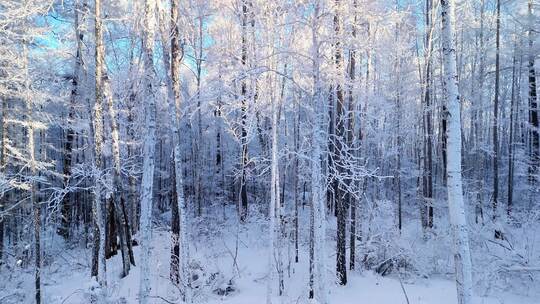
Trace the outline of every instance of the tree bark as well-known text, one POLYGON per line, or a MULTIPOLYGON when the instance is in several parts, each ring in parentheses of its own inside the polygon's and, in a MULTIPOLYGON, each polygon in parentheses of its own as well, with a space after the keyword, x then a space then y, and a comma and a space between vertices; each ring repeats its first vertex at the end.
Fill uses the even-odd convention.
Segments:
POLYGON ((103 86, 106 103, 108 107, 109 118, 111 130, 113 165, 113 186, 114 192, 112 195, 115 212, 115 217, 110 220, 116 220, 117 226, 117 231, 119 238, 123 264, 123 278, 129 274, 131 264, 135 265, 131 239, 131 230, 127 216, 125 204, 125 194, 121 174, 120 148, 119 131, 114 103, 109 81, 105 68, 103 72, 103 86))
MULTIPOLYGON (((349 155, 355 155, 355 149, 359 149, 359 142, 354 135, 356 127, 356 122, 355 118, 356 112, 355 105, 355 97, 353 91, 355 81, 356 65, 356 50, 351 48, 349 55, 349 73, 348 112, 348 127, 346 132, 347 138, 347 143, 349 150, 349 155)), ((356 215, 357 199, 350 193, 353 189, 358 189, 358 183, 349 178, 347 182, 349 187, 346 196, 347 205, 350 205, 350 229, 349 246, 350 244, 349 266, 350 270, 355 270, 356 236, 356 215)), ((356 0, 353 0, 354 15, 351 34, 354 43, 356 40, 357 23, 358 19, 357 13, 358 6, 356 0)), ((348 171, 349 175, 353 172, 348 171)))
POLYGON ((293 172, 294 183, 293 187, 294 187, 294 233, 295 257, 295 263, 299 263, 299 192, 298 190, 300 174, 299 169, 299 158, 298 154, 299 148, 299 136, 300 138, 299 129, 299 111, 300 109, 298 100, 295 99, 295 104, 294 123, 294 130, 293 134, 294 140, 294 152, 295 152, 293 172))
POLYGON ((433 45, 432 41, 433 23, 433 0, 426 0, 426 24, 425 43, 425 59, 426 57, 425 70, 424 85, 423 122, 424 140, 423 149, 424 155, 423 159, 422 190, 425 205, 422 209, 422 224, 423 228, 432 228, 433 226, 433 166, 433 154, 432 150, 433 136, 432 107, 432 102, 431 98, 432 92, 431 88, 432 82, 432 61, 433 45))
POLYGON ((342 57, 341 42, 340 5, 340 0, 335 0, 336 10, 334 13, 334 32, 337 39, 335 43, 335 65, 338 81, 336 85, 336 135, 333 140, 335 145, 334 164, 336 166, 334 169, 339 176, 334 178, 333 185, 334 194, 337 219, 337 238, 336 271, 339 284, 343 285, 347 285, 346 244, 346 221, 348 208, 347 203, 344 198, 344 194, 339 184, 342 177, 343 170, 342 157, 344 143, 345 139, 344 110, 344 96, 341 79, 343 61, 342 57))
MULTIPOLYGON (((498 218, 499 188, 499 163, 498 159, 499 147, 498 129, 499 97, 500 69, 500 0, 497 0, 496 5, 496 47, 495 70, 495 93, 494 102, 492 131, 493 141, 493 199, 492 203, 493 213, 492 218, 496 226, 498 218)), ((495 238, 502 238, 502 233, 499 228, 496 228, 495 233, 495 238)))
POLYGON ((29 200, 32 207, 33 219, 34 245, 35 264, 34 265, 35 300, 37 304, 41 303, 41 244, 41 208, 39 200, 36 194, 38 185, 35 180, 37 177, 37 162, 35 154, 34 114, 34 106, 31 95, 31 89, 30 85, 31 81, 29 73, 29 59, 28 42, 25 38, 23 41, 23 52, 24 86, 25 118, 27 127, 26 134, 27 139, 28 169, 30 188, 29 200))
MULTIPOLYGON (((278 150, 278 135, 277 131, 278 125, 278 118, 276 101, 273 93, 271 93, 272 123, 272 144, 271 173, 271 195, 269 208, 270 228, 270 246, 268 258, 269 276, 267 290, 267 304, 272 304, 272 286, 274 282, 276 271, 281 268, 279 266, 281 256, 276 252, 280 250, 278 242, 281 237, 280 233, 281 219, 281 204, 279 199, 280 189, 279 191, 278 150)), ((280 280, 279 289, 279 294, 281 297, 282 291, 282 285, 280 280)), ((273 86, 272 81, 272 77, 268 77, 269 81, 268 85, 273 86)))
MULTIPOLYGON (((242 104, 241 105, 241 170, 240 193, 240 220, 245 222, 248 212, 248 199, 246 181, 246 169, 248 161, 247 132, 246 128, 247 120, 247 84, 245 78, 246 75, 243 75, 243 79, 241 85, 242 104)), ((247 66, 247 36, 248 0, 242 0, 242 18, 241 48, 241 63, 245 74, 245 70, 247 66)))
POLYGON ((153 82, 156 75, 153 62, 154 54, 155 16, 155 8, 156 4, 154 0, 146 0, 145 4, 143 26, 143 56, 144 78, 143 82, 147 104, 145 108, 145 123, 146 133, 143 146, 143 171, 141 187, 141 213, 140 217, 141 247, 141 270, 139 296, 139 302, 142 304, 148 303, 150 291, 150 257, 152 234, 152 217, 155 157, 156 112, 156 99, 153 82))
POLYGON ((516 91, 517 81, 516 72, 517 58, 516 54, 518 49, 516 40, 515 43, 513 55, 511 91, 510 113, 509 124, 509 133, 508 156, 508 173, 507 190, 508 194, 507 199, 507 215, 510 216, 512 208, 513 202, 513 194, 514 172, 514 148, 514 132, 515 111, 516 97, 516 91))
MULTIPOLYGON (((83 34, 79 28, 79 14, 80 8, 79 1, 76 0, 74 4, 74 25, 76 44, 76 51, 74 67, 72 78, 72 85, 68 118, 67 124, 68 126, 64 151, 63 173, 64 175, 64 187, 69 187, 69 183, 71 174, 71 169, 73 157, 73 147, 76 135, 73 129, 73 125, 75 117, 75 106, 77 103, 79 91, 79 76, 82 65, 82 52, 83 34)), ((65 239, 68 239, 70 230, 71 220, 71 211, 73 200, 71 191, 68 191, 64 197, 61 204, 61 225, 57 232, 65 239)))
POLYGON ((165 47, 170 46, 170 52, 166 49, 163 53, 163 59, 166 75, 167 84, 169 121, 170 121, 173 150, 174 176, 174 184, 173 211, 171 255, 170 275, 173 283, 178 285, 182 294, 183 301, 190 303, 191 299, 190 281, 188 268, 189 262, 189 256, 187 214, 187 209, 184 197, 182 161, 181 154, 181 139, 179 130, 181 97, 180 84, 180 67, 183 57, 183 50, 180 44, 180 32, 178 24, 178 20, 179 0, 171 0, 170 23, 169 31, 165 30, 165 20, 162 20, 161 26, 162 42, 165 47))
MULTIPOLYGON (((7 144, 8 136, 7 131, 8 109, 7 100, 4 96, 1 97, 2 111, 0 125, 0 131, 1 133, 0 138, 1 142, 0 153, 0 172, 5 175, 7 171, 6 165, 7 161, 7 144)), ((4 259, 4 233, 5 227, 6 217, 0 217, 0 266, 2 266, 4 259)), ((0 194, 0 214, 4 210, 5 206, 7 206, 9 202, 9 198, 8 193, 0 194)))
POLYGON ((101 0, 95 0, 95 58, 96 62, 95 75, 95 98, 93 124, 94 146, 94 201, 93 206, 94 228, 94 244, 92 276, 97 276, 97 280, 100 286, 104 289, 107 285, 106 278, 105 241, 106 237, 105 232, 105 220, 102 208, 102 187, 101 183, 102 155, 103 123, 102 102, 104 96, 103 87, 103 71, 104 59, 103 32, 101 14, 101 0))
POLYGON ((326 221, 325 217, 326 213, 325 181, 321 164, 323 163, 323 148, 326 144, 324 134, 323 125, 325 125, 324 104, 322 92, 320 61, 321 60, 319 35, 318 32, 320 24, 321 4, 319 0, 315 0, 311 23, 311 48, 313 64, 312 69, 313 84, 312 111, 311 121, 313 125, 312 135, 313 147, 311 157, 312 193, 312 200, 310 220, 312 243, 312 247, 310 250, 310 264, 312 270, 310 280, 310 298, 316 298, 320 304, 327 304, 326 279, 325 251, 326 245, 325 237, 326 235, 326 221))
POLYGON ((534 33, 533 12, 533 0, 528 1, 529 26, 530 28, 528 33, 529 45, 528 75, 529 87, 529 114, 530 146, 530 161, 528 170, 529 172, 529 181, 534 185, 537 181, 538 169, 540 165, 540 135, 538 113, 537 89, 535 65, 535 57, 533 51, 534 38, 533 33, 534 33))
POLYGON ((456 275, 456 281, 458 300, 458 304, 470 304, 472 300, 472 269, 469 245, 468 229, 464 202, 461 172, 461 126, 460 109, 461 99, 459 94, 455 44, 454 19, 454 0, 441 0, 442 37, 444 73, 443 82, 443 95, 448 107, 448 162, 447 175, 450 222, 454 240, 454 259, 456 275))

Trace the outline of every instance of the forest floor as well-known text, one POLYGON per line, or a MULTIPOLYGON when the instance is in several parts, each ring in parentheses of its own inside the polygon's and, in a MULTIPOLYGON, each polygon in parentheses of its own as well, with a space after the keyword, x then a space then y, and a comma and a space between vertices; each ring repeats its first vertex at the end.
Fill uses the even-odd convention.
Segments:
MULTIPOLYGON (((247 223, 238 225, 232 209, 225 221, 223 215, 207 216, 191 225, 192 234, 197 236, 190 246, 191 267, 198 278, 191 283, 195 288, 193 294, 195 303, 205 303, 252 304, 265 303, 268 254, 267 221, 254 217, 247 223), (217 290, 225 290, 228 285, 231 290, 227 295, 219 295, 217 290)), ((457 304, 455 285, 451 277, 438 277, 422 278, 407 276, 402 280, 395 275, 383 277, 370 271, 350 272, 347 286, 328 283, 330 304, 355 304, 359 303, 390 304, 407 303, 405 292, 410 304, 457 304)), ((96 284, 89 276, 90 271, 91 249, 72 248, 67 250, 60 238, 51 233, 45 248, 47 257, 42 273, 43 304, 80 304, 91 303, 92 296, 96 294, 96 284)), ((166 225, 168 215, 164 214, 154 225, 151 265, 152 303, 179 303, 177 289, 169 282, 170 236, 166 225)), ((309 277, 307 241, 309 223, 306 209, 300 220, 301 233, 299 263, 294 263, 294 244, 285 245, 283 251, 285 286, 285 295, 274 303, 310 303, 307 296, 309 277)), ((33 303, 33 267, 3 266, 0 273, 0 304, 33 303)), ((140 270, 134 266, 127 277, 120 279, 121 268, 120 253, 107 262, 108 285, 107 292, 110 303, 137 303, 140 270)), ((500 293, 487 297, 476 297, 475 302, 479 304, 539 304, 538 298, 517 295, 509 293, 500 293)), ((327 246, 327 280, 330 282, 333 275, 335 252, 333 238, 329 235, 327 246)), ((135 257, 138 262, 139 247, 135 246, 135 257)))

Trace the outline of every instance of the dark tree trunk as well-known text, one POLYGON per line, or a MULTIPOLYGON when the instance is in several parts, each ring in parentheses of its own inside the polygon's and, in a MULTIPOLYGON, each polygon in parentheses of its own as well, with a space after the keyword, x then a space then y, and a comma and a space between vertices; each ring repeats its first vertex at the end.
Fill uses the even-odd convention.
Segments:
MULTIPOLYGON (((496 222, 498 217, 499 189, 499 164, 498 159, 499 149, 498 126, 499 100, 500 66, 500 0, 497 0, 496 7, 497 5, 496 20, 496 38, 495 81, 495 92, 494 103, 492 132, 493 140, 493 199, 492 203, 493 213, 493 221, 496 222)), ((495 238, 502 238, 502 232, 496 228, 495 233, 495 238)))
MULTIPOLYGON (((534 64, 535 60, 533 52, 533 45, 534 41, 533 34, 533 24, 530 24, 529 34, 528 32, 529 44, 528 78, 529 86, 529 109, 530 151, 529 178, 531 183, 535 184, 537 181, 538 169, 540 165, 540 139, 539 126, 538 111, 537 94, 536 73, 534 64)), ((532 23, 533 5, 533 1, 529 0, 528 5, 529 17, 532 23)))
MULTIPOLYGON (((173 194, 171 200, 171 212, 172 216, 171 221, 171 234, 172 240, 171 254, 170 273, 170 277, 171 281, 175 284, 180 284, 180 273, 179 269, 180 261, 180 248, 179 244, 180 230, 180 223, 178 206, 176 190, 176 187, 173 187, 173 194)), ((173 167, 173 176, 172 174, 173 181, 173 185, 177 184, 176 183, 176 173, 174 173, 174 164, 173 167)))
MULTIPOLYGON (((41 304, 41 248, 40 244, 41 240, 40 236, 41 224, 41 209, 39 203, 33 197, 32 202, 33 200, 34 225, 34 232, 35 254, 35 296, 36 304, 41 304)), ((35 196, 35 184, 32 187, 32 192, 31 196, 35 196)))
MULTIPOLYGON (((335 177, 333 183, 334 196, 337 219, 337 244, 336 267, 338 283, 345 286, 347 283, 346 248, 346 224, 348 212, 348 207, 345 199, 345 195, 341 189, 338 178, 335 177)), ((334 161, 335 166, 334 170, 339 173, 343 173, 341 157, 342 157, 343 143, 345 139, 344 110, 344 95, 342 85, 339 80, 336 85, 336 137, 334 141, 335 148, 334 161)), ((339 14, 336 10, 334 17, 334 31, 337 38, 335 44, 335 63, 337 74, 341 73, 342 61, 343 62, 340 38, 341 27, 339 14)), ((335 0, 336 6, 339 6, 339 0, 335 0)))
POLYGON ((297 154, 299 150, 299 143, 300 139, 299 128, 299 111, 300 109, 298 100, 295 100, 294 126, 293 138, 294 150, 295 151, 293 172, 294 183, 293 188, 294 186, 294 231, 295 259, 295 263, 299 263, 299 193, 298 189, 300 176, 299 175, 299 158, 297 154))
MULTIPOLYGON (((355 149, 359 149, 359 144, 358 140, 355 141, 354 135, 356 126, 355 115, 355 100, 353 90, 355 80, 356 66, 356 50, 352 49, 349 54, 349 71, 348 114, 347 142, 349 149, 349 155, 355 155, 355 149)), ((356 239, 356 211, 357 201, 350 192, 354 189, 358 189, 358 184, 349 178, 348 182, 349 188, 347 192, 347 197, 346 199, 351 208, 350 215, 350 234, 349 243, 350 247, 349 266, 350 270, 355 270, 356 239)), ((353 40, 356 40, 357 6, 357 1, 353 0, 354 16, 351 35, 353 40)))
POLYGON ((314 236, 315 224, 315 220, 314 216, 315 210, 315 204, 312 198, 310 206, 310 221, 309 226, 310 224, 309 231, 310 235, 309 236, 309 295, 309 299, 314 299, 314 273, 315 261, 314 242, 315 234, 314 236))
MULTIPOLYGON (((241 92, 242 98, 241 113, 241 168, 240 195, 240 217, 241 221, 245 221, 248 213, 248 200, 246 180, 246 169, 248 162, 247 132, 246 128, 247 120, 247 84, 244 78, 241 85, 241 92)), ((246 39, 247 31, 248 5, 247 0, 242 0, 242 33, 241 42, 242 46, 241 55, 241 62, 244 69, 247 67, 247 37, 246 39)))
MULTIPOLYGON (((1 131, 0 141, 1 145, 0 150, 0 169, 5 175, 6 171, 6 159, 7 157, 6 148, 7 150, 6 143, 8 137, 7 130, 7 100, 3 97, 1 101, 2 106, 2 110, 0 126, 0 133, 1 131)), ((0 218, 0 267, 3 263, 4 253, 4 234, 6 218, 5 216, 0 218)), ((0 196, 0 213, 4 210, 5 206, 8 206, 9 200, 9 195, 10 194, 6 193, 2 196, 0 196)))
POLYGON ((444 100, 440 102, 444 103, 443 104, 441 108, 442 108, 441 115, 441 150, 443 162, 442 165, 442 177, 443 183, 446 187, 447 179, 447 173, 446 175, 447 169, 447 132, 448 110, 444 100))
POLYGON ((432 105, 431 96, 432 92, 431 88, 432 80, 432 54, 433 50, 432 39, 432 19, 433 15, 432 0, 426 0, 426 26, 425 43, 426 55, 425 84, 423 111, 423 130, 424 134, 423 155, 424 153, 423 161, 422 188, 422 192, 424 200, 424 206, 421 213, 422 217, 422 222, 423 228, 433 228, 433 208, 432 204, 433 198, 433 175, 432 171, 433 167, 432 150, 433 134, 432 111, 432 105))
POLYGON ((514 172, 514 128, 516 96, 516 84, 517 86, 516 71, 517 59, 516 52, 518 51, 517 42, 515 42, 513 58, 512 72, 511 93, 510 113, 509 130, 508 158, 508 179, 507 188, 507 215, 510 216, 513 202, 513 194, 514 172))
MULTIPOLYGON (((183 188, 183 186, 178 184, 177 176, 181 176, 182 172, 177 172, 177 168, 180 168, 181 156, 176 154, 178 151, 178 142, 179 136, 178 129, 173 130, 173 145, 175 145, 173 150, 172 171, 172 184, 173 194, 171 197, 171 211, 172 215, 171 224, 171 251, 170 278, 174 285, 180 286, 181 271, 180 250, 180 232, 181 226, 180 217, 180 212, 185 212, 185 210, 180 210, 178 199, 184 197, 182 194, 177 192, 179 188, 183 188)), ((178 115, 180 107, 180 66, 183 56, 183 50, 181 47, 179 38, 180 32, 178 22, 179 4, 179 0, 171 0, 170 39, 171 56, 170 57, 170 64, 172 87, 174 98, 176 117, 173 121, 178 121, 178 115)))
MULTIPOLYGON (((71 224, 72 204, 72 199, 73 195, 71 192, 67 192, 62 200, 61 205, 61 224, 58 230, 58 234, 67 240, 69 237, 70 228, 71 224)), ((75 136, 72 128, 71 127, 67 130, 66 139, 64 150, 63 172, 64 176, 64 187, 69 187, 69 179, 71 174, 72 156, 72 147, 73 141, 75 136)), ((74 113, 70 110, 69 117, 70 122, 74 118, 74 113)))
POLYGON ((99 227, 97 221, 95 220, 96 216, 93 216, 94 221, 93 224, 93 243, 92 252, 91 273, 91 277, 98 277, 99 253, 100 240, 99 227))
MULTIPOLYGON (((79 13, 80 7, 78 1, 75 1, 74 8, 74 27, 77 41, 77 45, 74 68, 72 78, 72 85, 68 117, 66 139, 64 150, 63 172, 64 176, 64 187, 68 187, 71 170, 73 155, 73 148, 75 141, 76 135, 72 127, 75 119, 75 107, 77 103, 79 86, 79 75, 82 64, 82 45, 84 36, 83 35, 79 28, 79 13)), ((69 238, 72 213, 73 194, 70 190, 64 197, 61 204, 61 224, 57 232, 65 239, 69 238)))
POLYGON ((118 245, 117 242, 117 224, 115 211, 114 204, 111 197, 107 202, 107 209, 106 224, 107 222, 106 231, 107 236, 105 242, 105 254, 106 260, 117 254, 118 245))

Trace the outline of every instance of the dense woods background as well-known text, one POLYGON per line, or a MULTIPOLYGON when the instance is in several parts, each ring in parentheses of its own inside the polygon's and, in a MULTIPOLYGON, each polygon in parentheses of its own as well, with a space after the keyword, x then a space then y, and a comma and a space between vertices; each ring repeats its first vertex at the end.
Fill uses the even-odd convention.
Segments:
MULTIPOLYGON (((328 291, 335 285, 347 285, 350 274, 372 270, 383 276, 426 277, 456 273, 459 304, 471 304, 471 297, 511 290, 519 294, 538 294, 540 258, 540 144, 538 112, 538 78, 540 50, 540 3, 535 0, 413 1, 325 0, 279 1, 243 0, 121 0, 3 0, 0 4, 0 282, 17 273, 32 272, 36 303, 43 301, 43 280, 61 250, 87 250, 85 276, 99 283, 89 299, 103 304, 107 295, 106 259, 120 255, 118 275, 127 278, 134 267, 141 270, 138 299, 142 304, 151 301, 152 239, 170 245, 170 283, 177 286, 176 301, 205 302, 195 291, 193 262, 208 227, 264 227, 255 238, 268 239, 268 301, 287 294, 290 271, 306 251, 309 257, 309 280, 302 283, 306 298, 329 304, 328 291)), ((0 302, 29 300, 28 295, 5 284, 0 302)))

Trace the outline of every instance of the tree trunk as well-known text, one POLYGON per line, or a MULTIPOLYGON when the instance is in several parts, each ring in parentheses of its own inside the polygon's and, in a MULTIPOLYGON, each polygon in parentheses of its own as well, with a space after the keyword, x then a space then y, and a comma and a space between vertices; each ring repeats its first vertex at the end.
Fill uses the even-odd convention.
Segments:
POLYGON ((202 186, 202 174, 203 155, 201 147, 203 147, 202 127, 201 104, 201 98, 200 96, 202 71, 203 53, 203 16, 198 16, 198 40, 197 53, 196 68, 197 76, 196 74, 197 84, 197 124, 198 122, 197 131, 197 141, 196 146, 197 150, 196 159, 196 165, 197 171, 196 175, 197 179, 197 191, 196 195, 197 201, 197 215, 201 217, 202 211, 202 197, 204 189, 202 186))
POLYGON ((119 237, 123 263, 123 278, 129 274, 131 264, 135 265, 131 239, 131 230, 127 216, 125 204, 125 194, 121 174, 120 150, 119 131, 116 114, 113 102, 113 98, 107 74, 104 69, 103 73, 103 86, 105 98, 108 108, 111 130, 113 165, 113 186, 114 192, 112 196, 115 212, 115 217, 111 219, 117 222, 117 232, 119 237))
POLYGON ((141 187, 141 213, 140 217, 141 233, 141 274, 140 279, 139 302, 142 304, 148 303, 150 291, 150 257, 152 234, 152 215, 155 160, 156 109, 156 97, 154 91, 153 81, 156 75, 153 62, 154 54, 155 12, 155 6, 156 4, 154 0, 146 0, 145 5, 143 27, 143 55, 144 77, 143 81, 147 105, 145 108, 145 121, 146 135, 144 139, 143 150, 143 171, 141 187))
POLYGON ((37 166, 35 154, 35 140, 33 115, 34 109, 34 105, 32 101, 30 85, 31 81, 29 73, 29 58, 27 42, 26 39, 23 43, 23 49, 24 89, 25 117, 27 128, 27 139, 28 169, 28 173, 30 177, 30 191, 29 198, 33 213, 34 243, 35 264, 34 265, 35 300, 37 304, 41 304, 41 209, 39 199, 36 194, 37 188, 37 183, 35 180, 37 177, 37 166))
POLYGON ((469 245, 468 229, 464 202, 461 172, 461 129, 460 106, 461 101, 458 89, 458 81, 455 44, 454 19, 454 0, 441 0, 442 35, 444 72, 443 83, 443 95, 448 107, 448 168, 447 173, 449 210, 450 216, 450 222, 454 240, 454 258, 456 274, 456 281, 458 300, 458 304, 470 304, 472 300, 472 269, 469 245))
POLYGON ((529 88, 529 110, 530 150, 529 177, 529 181, 534 185, 537 181, 538 169, 540 165, 540 140, 538 112, 537 92, 535 64, 535 56, 533 52, 534 37, 533 36, 534 31, 533 16, 533 1, 529 0, 528 3, 529 25, 530 27, 528 35, 529 41, 529 57, 528 66, 529 74, 528 72, 529 88))
MULTIPOLYGON (((80 8, 79 1, 76 0, 74 6, 74 25, 76 41, 76 51, 74 67, 72 78, 72 85, 68 118, 66 140, 64 148, 64 160, 63 165, 64 183, 64 187, 69 187, 69 183, 71 174, 71 170, 73 155, 73 147, 76 135, 73 129, 73 125, 75 117, 75 107, 78 101, 79 80, 79 76, 82 65, 82 54, 83 34, 79 28, 79 14, 80 8)), ((71 211, 73 200, 71 191, 68 191, 64 197, 61 204, 61 225, 57 232, 65 239, 68 239, 70 230, 71 220, 71 211)))
POLYGON ((299 263, 299 193, 298 189, 299 183, 299 159, 298 155, 299 147, 299 136, 300 138, 299 129, 299 112, 300 108, 299 105, 299 101, 295 99, 294 127, 294 135, 293 133, 294 141, 294 150, 295 154, 294 161, 294 169, 293 173, 294 183, 293 188, 294 186, 294 231, 295 259, 295 263, 299 263))
POLYGON ((312 191, 311 221, 310 223, 312 230, 311 234, 313 247, 311 248, 310 259, 311 267, 312 271, 310 280, 311 284, 310 298, 316 298, 320 304, 327 304, 326 281, 325 249, 326 245, 325 239, 326 233, 326 221, 325 217, 326 213, 325 209, 326 203, 325 192, 325 184, 323 172, 321 165, 323 156, 322 149, 326 145, 324 135, 323 125, 325 125, 324 104, 322 96, 322 89, 320 63, 321 57, 318 30, 320 22, 321 4, 318 0, 316 0, 314 4, 311 27, 312 41, 311 47, 313 64, 312 70, 313 84, 313 98, 312 100, 313 112, 311 119, 313 126, 312 135, 313 145, 311 161, 312 191))
POLYGON ((117 228, 116 213, 112 199, 113 198, 107 198, 105 203, 106 217, 105 215, 106 221, 106 225, 105 229, 106 233, 105 246, 105 258, 109 259, 117 254, 118 250, 117 233, 117 228))
POLYGON ((173 210, 171 256, 171 271, 170 275, 173 283, 178 285, 182 294, 183 301, 190 303, 191 299, 190 281, 188 268, 189 262, 189 256, 187 214, 186 203, 184 197, 182 161, 181 154, 181 139, 179 130, 181 97, 180 84, 180 67, 183 56, 183 50, 180 46, 180 33, 178 23, 179 0, 171 0, 170 25, 169 31, 165 30, 165 20, 161 20, 161 25, 162 42, 165 47, 170 46, 170 52, 166 49, 163 53, 163 61, 166 74, 168 98, 168 108, 172 142, 173 147, 174 177, 174 185, 173 210))
MULTIPOLYGON (((280 271, 281 255, 276 252, 280 250, 279 240, 281 237, 280 231, 281 221, 281 204, 279 199, 280 189, 279 191, 278 150, 278 134, 277 130, 278 126, 278 118, 276 101, 273 93, 271 93, 272 123, 272 147, 271 170, 271 195, 269 208, 270 228, 270 245, 268 258, 269 276, 267 288, 267 304, 272 304, 272 286, 274 282, 276 271, 280 271)), ((272 77, 268 77, 269 81, 268 85, 273 88, 272 77)), ((282 285, 280 279, 279 290, 280 297, 282 293, 282 285)))
MULTIPOLYGON (((499 96, 500 70, 500 0, 497 0, 496 7, 497 7, 496 18, 496 47, 495 70, 495 92, 494 103, 492 132, 493 140, 493 199, 492 204, 493 212, 492 219, 497 227, 498 214, 499 188, 499 166, 498 157, 499 149, 498 126, 499 96)), ((495 238, 502 238, 502 233, 499 228, 496 228, 495 233, 495 238)))
MULTIPOLYGON (((394 68, 396 88, 395 105, 395 117, 396 121, 395 142, 397 147, 396 164, 394 178, 397 195, 398 214, 397 215, 398 222, 397 224, 399 233, 401 234, 403 218, 402 213, 402 198, 401 175, 401 161, 403 150, 402 144, 401 127, 402 116, 401 99, 402 89, 401 85, 402 81, 401 72, 401 59, 404 55, 397 50, 396 49, 394 68)), ((398 40, 400 27, 400 22, 397 20, 395 27, 395 43, 398 44, 398 40)))
MULTIPOLYGON (((129 188, 129 196, 128 194, 129 202, 129 212, 131 228, 131 233, 134 234, 138 231, 139 223, 139 209, 140 205, 138 199, 137 183, 137 179, 134 174, 130 174, 128 178, 129 188)), ((135 129, 133 125, 134 121, 134 108, 136 100, 136 94, 134 85, 130 86, 129 103, 127 111, 127 133, 128 141, 131 143, 135 141, 135 129)), ((132 159, 136 157, 135 149, 132 144, 129 144, 127 148, 128 159, 132 159)), ((132 65, 134 64, 132 58, 132 65)))
POLYGON ((426 0, 426 17, 425 50, 426 56, 424 85, 425 87, 424 94, 423 113, 424 149, 422 183, 422 191, 425 207, 422 208, 422 224, 423 228, 433 228, 433 175, 432 171, 433 167, 432 151, 433 135, 432 108, 432 99, 431 101, 432 92, 431 88, 432 82, 432 57, 433 49, 432 37, 433 27, 433 0, 426 0))
MULTIPOLYGON (((2 111, 0 125, 0 130, 1 134, 0 139, 1 143, 0 152, 0 169, 2 174, 6 174, 7 152, 7 147, 8 133, 7 135, 8 106, 6 98, 1 98, 2 111)), ((4 234, 6 218, 5 216, 1 216, 0 219, 0 267, 2 266, 4 259, 4 234)), ((5 207, 9 202, 8 195, 9 194, 5 193, 0 195, 0 214, 2 213, 5 207)))
POLYGON ((105 238, 106 240, 104 214, 102 208, 102 190, 101 181, 103 125, 102 101, 104 97, 103 86, 103 73, 104 59, 103 32, 101 14, 101 0, 95 0, 95 58, 96 62, 95 75, 95 98, 93 124, 94 146, 94 202, 93 206, 94 224, 94 251, 92 272, 92 276, 97 276, 97 280, 99 284, 103 289, 105 295, 106 281, 105 238))
MULTIPOLYGON (((478 84, 478 92, 475 94, 478 104, 475 111, 474 132, 474 136, 476 141, 476 145, 483 146, 484 144, 485 137, 483 133, 484 107, 483 101, 484 99, 485 67, 485 45, 484 32, 485 0, 481 0, 480 15, 479 52, 479 70, 477 78, 478 84)), ((487 158, 481 149, 477 148, 477 152, 475 153, 476 159, 474 167, 474 171, 476 172, 476 178, 481 181, 478 187, 478 197, 475 208, 475 217, 482 220, 483 225, 483 212, 484 204, 482 200, 482 196, 484 191, 484 180, 486 179, 485 172, 486 165, 483 161, 487 158)))
MULTIPOLYGON (((173 196, 171 200, 171 250, 170 273, 170 278, 174 285, 178 285, 180 282, 180 275, 179 271, 180 259, 180 255, 179 238, 180 230, 179 211, 177 199, 176 189, 177 188, 173 187, 173 196)), ((175 185, 176 183, 176 173, 173 166, 173 174, 172 178, 175 185)), ((173 165, 174 167, 174 160, 173 165)))
MULTIPOLYGON (((224 158, 223 149, 224 151, 222 135, 223 131, 222 122, 222 98, 220 92, 217 101, 217 107, 214 114, 217 118, 216 125, 217 123, 216 142, 216 175, 218 175, 217 179, 220 180, 215 184, 219 185, 220 199, 222 203, 223 211, 223 216, 225 220, 226 215, 225 211, 226 203, 226 195, 225 191, 226 185, 225 179, 224 164, 224 158)), ((221 77, 221 70, 220 72, 220 79, 221 77)))
MULTIPOLYGON (((356 109, 355 98, 353 91, 355 81, 356 65, 356 50, 351 48, 349 55, 349 73, 348 112, 348 127, 346 132, 347 136, 347 143, 349 151, 348 155, 355 155, 355 149, 359 149, 359 141, 354 139, 354 135, 356 127, 355 122, 356 109)), ((351 191, 358 189, 358 183, 350 179, 347 182, 349 188, 346 195, 346 200, 351 209, 350 216, 350 234, 349 243, 350 247, 349 266, 350 270, 355 270, 356 238, 356 213, 357 201, 351 193, 351 191)), ((353 0, 354 16, 351 35, 354 42, 356 40, 357 12, 358 6, 356 0, 353 0)), ((349 170, 348 175, 353 174, 349 170)))
MULTIPOLYGON (((241 149, 241 170, 240 193, 240 204, 239 208, 241 221, 245 221, 248 213, 248 199, 246 183, 246 169, 248 161, 247 132, 246 128, 247 120, 247 84, 245 78, 241 84, 242 105, 241 106, 241 149)), ((241 63, 245 71, 247 65, 247 37, 246 39, 247 31, 248 5, 247 0, 242 0, 242 14, 241 53, 241 63)))
POLYGON ((516 52, 518 51, 517 42, 516 40, 515 43, 513 57, 512 71, 511 94, 510 113, 509 128, 509 133, 508 156, 508 174, 507 193, 508 191, 507 200, 507 215, 510 216, 513 203, 513 194, 514 172, 514 126, 515 114, 516 92, 516 67, 517 63, 516 52))
MULTIPOLYGON (((340 177, 334 178, 334 192, 337 221, 337 242, 336 269, 338 281, 341 285, 347 285, 346 247, 346 221, 348 208, 347 203, 344 199, 344 194, 339 184, 342 177, 343 169, 342 159, 343 147, 345 138, 344 111, 344 95, 341 81, 338 80, 336 87, 336 135, 333 140, 335 146, 334 163, 336 167, 334 169, 340 177)), ((334 31, 337 38, 335 45, 335 62, 336 72, 339 80, 342 71, 343 60, 342 57, 341 42, 340 40, 341 36, 340 11, 339 13, 340 4, 340 0, 335 0, 336 10, 334 14, 334 31)))

